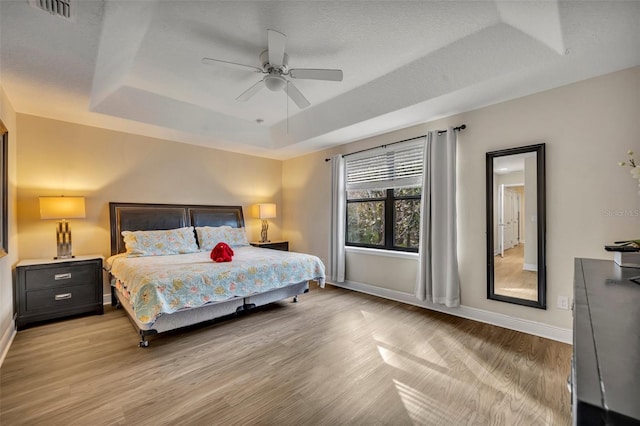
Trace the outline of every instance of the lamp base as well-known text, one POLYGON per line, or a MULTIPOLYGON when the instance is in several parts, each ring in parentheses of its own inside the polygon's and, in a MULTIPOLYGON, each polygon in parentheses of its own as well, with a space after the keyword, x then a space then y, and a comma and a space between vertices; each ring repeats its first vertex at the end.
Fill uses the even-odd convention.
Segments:
POLYGON ((66 220, 62 220, 57 223, 56 233, 57 249, 57 256, 53 259, 69 259, 74 257, 72 254, 71 231, 69 224, 66 220))
POLYGON ((262 219, 261 239, 260 242, 262 243, 269 242, 267 234, 268 232, 268 222, 266 219, 262 219))

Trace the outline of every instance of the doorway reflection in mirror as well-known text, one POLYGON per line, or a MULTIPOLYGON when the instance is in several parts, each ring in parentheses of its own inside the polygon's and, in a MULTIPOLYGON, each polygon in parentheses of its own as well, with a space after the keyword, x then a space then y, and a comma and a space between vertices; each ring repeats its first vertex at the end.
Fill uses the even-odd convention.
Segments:
POLYGON ((538 297, 537 257, 536 202, 536 152, 494 158, 494 208, 495 224, 494 253, 494 292, 500 295, 537 301, 538 297))

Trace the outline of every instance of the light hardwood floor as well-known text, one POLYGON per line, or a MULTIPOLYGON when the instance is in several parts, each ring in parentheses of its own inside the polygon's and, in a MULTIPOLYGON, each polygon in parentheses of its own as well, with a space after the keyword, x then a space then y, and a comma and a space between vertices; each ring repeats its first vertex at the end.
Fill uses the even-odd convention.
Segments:
POLYGON ((524 244, 520 244, 513 248, 504 251, 504 257, 497 255, 494 260, 494 290, 496 294, 513 297, 531 300, 538 300, 537 286, 538 272, 523 270, 524 258, 524 244))
POLYGON ((140 425, 313 424, 556 425, 571 424, 570 399, 566 386, 571 354, 570 345, 329 286, 302 296, 300 303, 280 302, 239 317, 211 325, 182 330, 151 339, 150 348, 137 348, 138 338, 124 312, 107 308, 104 316, 83 317, 35 327, 18 333, 0 370, 0 425, 140 425))

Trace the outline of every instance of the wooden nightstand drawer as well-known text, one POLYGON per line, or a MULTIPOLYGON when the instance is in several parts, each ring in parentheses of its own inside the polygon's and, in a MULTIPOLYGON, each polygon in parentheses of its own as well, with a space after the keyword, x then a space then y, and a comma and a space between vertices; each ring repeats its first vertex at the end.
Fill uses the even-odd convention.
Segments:
POLYGON ((95 278, 95 266, 91 264, 83 265, 68 265, 57 267, 41 267, 28 270, 24 273, 26 277, 25 286, 26 291, 40 290, 42 289, 57 288, 63 286, 67 287, 71 286, 80 285, 93 282, 95 278))
POLYGON ((26 294, 26 312, 30 313, 41 310, 54 310, 85 305, 89 305, 96 302, 96 290, 95 286, 80 285, 80 286, 61 287, 36 291, 28 291, 26 294))

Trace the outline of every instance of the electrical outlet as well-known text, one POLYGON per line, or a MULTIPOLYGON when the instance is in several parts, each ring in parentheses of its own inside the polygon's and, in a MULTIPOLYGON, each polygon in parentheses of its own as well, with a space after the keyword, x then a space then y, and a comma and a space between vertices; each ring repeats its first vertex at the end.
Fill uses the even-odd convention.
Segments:
POLYGON ((558 296, 557 301, 557 306, 559 309, 568 310, 569 310, 569 298, 566 296, 558 296))

